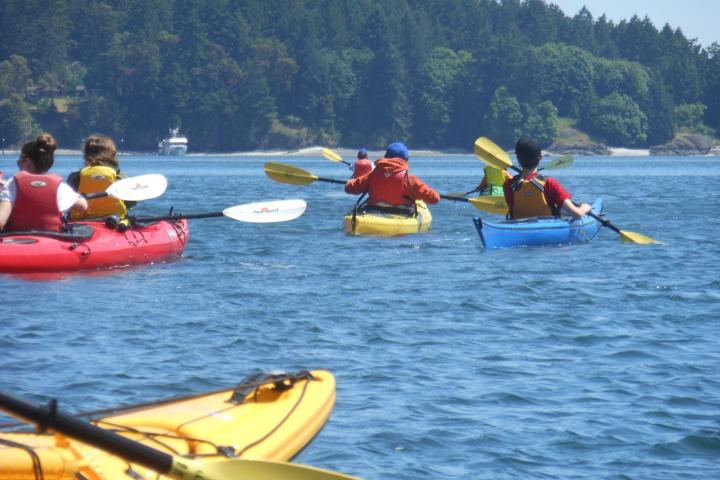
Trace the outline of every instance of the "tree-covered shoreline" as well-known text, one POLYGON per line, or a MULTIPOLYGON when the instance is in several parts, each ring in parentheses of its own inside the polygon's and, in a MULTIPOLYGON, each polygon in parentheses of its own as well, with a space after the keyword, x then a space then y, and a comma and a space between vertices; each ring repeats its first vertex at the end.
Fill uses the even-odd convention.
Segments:
POLYGON ((327 145, 364 145, 377 149, 398 138, 415 148, 438 149, 466 148, 477 135, 486 135, 507 147, 520 135, 531 135, 547 146, 558 140, 559 126, 566 123, 607 145, 644 148, 669 142, 679 132, 700 132, 714 137, 720 126, 720 45, 704 48, 668 25, 658 29, 646 18, 635 17, 615 24, 584 9, 569 18, 556 6, 540 0, 279 0, 6 0, 0 4, 0 133, 8 146, 17 145, 40 129, 51 131, 65 148, 76 148, 87 134, 101 132, 122 140, 124 149, 150 151, 172 126, 179 126, 191 139, 191 150, 220 152, 327 145))

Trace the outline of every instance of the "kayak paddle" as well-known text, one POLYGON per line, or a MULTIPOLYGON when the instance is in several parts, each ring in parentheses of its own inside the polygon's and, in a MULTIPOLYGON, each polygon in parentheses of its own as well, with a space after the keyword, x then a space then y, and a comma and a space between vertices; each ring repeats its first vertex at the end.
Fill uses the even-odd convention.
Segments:
POLYGON ((146 223, 164 220, 195 219, 218 217, 224 216, 239 221, 253 223, 271 223, 288 221, 297 218, 303 214, 307 206, 305 201, 301 200, 279 200, 236 205, 217 212, 182 214, 171 214, 163 216, 151 217, 139 217, 131 216, 129 217, 132 222, 146 223))
POLYGON ((307 171, 295 166, 276 162, 267 162, 264 166, 264 170, 267 176, 280 183, 295 185, 308 185, 316 181, 339 184, 345 185, 346 181, 327 178, 318 177, 307 171))
POLYGON ((507 205, 503 196, 480 196, 468 199, 462 196, 456 196, 452 194, 442 195, 441 193, 440 198, 448 200, 465 202, 471 204, 476 208, 489 213, 498 214, 506 214, 508 210, 507 205))
POLYGON ((591 211, 588 215, 596 219, 604 226, 618 233, 624 241, 631 243, 644 244, 656 244, 658 242, 652 238, 636 232, 622 230, 617 227, 608 220, 597 215, 591 211))
POLYGON ((557 157, 552 160, 548 162, 542 167, 538 170, 554 170, 564 168, 571 166, 574 162, 574 157, 570 155, 564 155, 557 157))
POLYGON ((338 163, 343 163, 347 165, 352 170, 352 164, 344 159, 338 154, 332 150, 327 148, 323 148, 321 152, 324 157, 329 160, 338 163))
MULTIPOLYGON (((281 183, 296 185, 307 185, 317 181, 340 184, 345 184, 345 181, 327 178, 318 177, 309 172, 298 167, 286 164, 273 162, 267 162, 264 167, 265 173, 272 179, 281 183)), ((503 197, 481 197, 470 199, 457 196, 440 195, 440 197, 448 200, 459 201, 470 203, 477 208, 492 213, 498 213, 503 214, 507 212, 507 206, 505 205, 503 197), (497 203, 499 199, 502 200, 502 204, 497 203)))
POLYGON ((157 472, 181 480, 262 480, 266 479, 281 480, 352 480, 356 478, 344 474, 303 465, 290 463, 236 458, 218 459, 189 458, 168 454, 81 420, 71 415, 57 411, 57 402, 51 401, 48 408, 40 407, 0 391, 0 408, 19 418, 33 422, 43 429, 47 428, 103 450, 131 462, 137 463, 157 472))
MULTIPOLYGON (((485 137, 480 137, 475 141, 474 150, 477 156, 488 164, 500 168, 511 168, 516 171, 521 171, 518 167, 514 166, 508 155, 498 146, 493 142, 485 137)), ((654 244, 658 242, 650 237, 634 232, 621 230, 608 220, 597 215, 589 211, 589 215, 597 220, 605 227, 609 228, 619 234, 624 241, 639 244, 654 244)))
POLYGON ((110 196, 125 201, 141 201, 156 198, 162 195, 167 188, 167 180, 162 174, 146 174, 122 179, 115 182, 108 187, 106 191, 83 195, 88 199, 101 198, 106 196, 110 196))
MULTIPOLYGON (((542 167, 538 169, 538 171, 545 170, 551 170, 565 168, 571 166, 574 162, 574 158, 570 155, 564 155, 554 159, 550 161, 542 167)), ((459 197, 463 197, 469 195, 473 193, 478 193, 482 190, 476 188, 467 192, 451 192, 446 195, 450 196, 459 197)))

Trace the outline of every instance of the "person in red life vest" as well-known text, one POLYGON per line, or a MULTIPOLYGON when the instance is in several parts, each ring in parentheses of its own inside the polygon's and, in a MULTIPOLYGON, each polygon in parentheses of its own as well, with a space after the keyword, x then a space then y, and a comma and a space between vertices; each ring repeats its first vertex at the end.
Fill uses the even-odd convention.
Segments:
POLYGON ((345 192, 351 194, 361 194, 367 191, 369 195, 367 204, 371 206, 390 207, 405 207, 414 208, 415 200, 421 200, 429 204, 436 204, 440 199, 439 193, 425 184, 414 175, 409 173, 408 161, 409 157, 409 152, 406 146, 398 141, 388 146, 384 157, 376 161, 374 169, 362 176, 348 180, 345 186, 345 192))
POLYGON ((526 138, 520 138, 516 144, 515 152, 522 171, 511 179, 506 180, 503 186, 505 200, 508 206, 508 218, 513 219, 521 219, 530 217, 559 216, 564 213, 579 218, 591 211, 591 206, 585 203, 577 205, 571 200, 571 196, 555 178, 540 176, 537 169, 542 157, 541 149, 534 140, 526 138))
POLYGON ((357 178, 362 176, 370 172, 373 168, 373 164, 368 158, 368 152, 366 148, 362 148, 358 151, 356 160, 354 165, 352 178, 357 178))
POLYGON ((0 195, 0 229, 7 231, 28 231, 33 230, 60 231, 63 224, 62 217, 63 211, 72 208, 83 210, 87 208, 87 200, 62 181, 61 177, 55 174, 48 173, 54 162, 54 152, 58 146, 55 140, 49 133, 43 133, 34 140, 24 144, 17 163, 21 171, 8 181, 6 187, 0 195))

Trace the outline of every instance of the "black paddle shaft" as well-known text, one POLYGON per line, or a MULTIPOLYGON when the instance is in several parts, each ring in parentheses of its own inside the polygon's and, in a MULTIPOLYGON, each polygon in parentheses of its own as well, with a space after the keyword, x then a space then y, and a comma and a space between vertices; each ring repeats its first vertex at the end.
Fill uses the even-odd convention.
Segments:
POLYGON ((329 183, 339 184, 343 184, 343 185, 347 183, 346 181, 328 178, 318 177, 315 179, 318 181, 329 183))
POLYGON ((171 214, 163 216, 151 217, 137 217, 131 216, 130 219, 135 222, 143 223, 147 223, 165 220, 195 219, 219 217, 223 217, 223 210, 218 212, 199 213, 183 214, 171 214))
POLYGON ((458 197, 445 195, 441 194, 440 198, 453 201, 459 201, 463 202, 470 203, 470 199, 469 199, 462 197, 458 197))
POLYGON ((39 407, 0 391, 0 407, 13 415, 37 424, 43 429, 47 428, 101 449, 131 461, 145 466, 160 473, 166 473, 170 471, 172 466, 172 457, 169 455, 83 421, 74 416, 56 411, 56 404, 53 400, 48 408, 39 407))

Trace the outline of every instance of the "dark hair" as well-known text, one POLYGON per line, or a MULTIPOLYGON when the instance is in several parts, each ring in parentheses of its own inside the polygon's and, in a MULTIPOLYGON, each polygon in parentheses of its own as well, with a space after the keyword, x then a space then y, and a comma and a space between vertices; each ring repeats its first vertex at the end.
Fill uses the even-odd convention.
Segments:
POLYGON ((533 140, 528 138, 520 138, 516 144, 515 151, 518 161, 523 168, 529 170, 537 167, 541 159, 542 155, 541 150, 537 143, 533 140))
POLYGON ((116 157, 117 150, 115 144, 111 138, 105 135, 93 134, 88 137, 83 150, 85 160, 85 164, 89 166, 107 166, 119 171, 119 163, 116 157))
POLYGON ((41 134, 34 140, 25 143, 21 150, 21 156, 30 159, 33 164, 36 173, 43 173, 49 170, 54 165, 54 153, 57 148, 57 143, 50 133, 45 132, 41 134))

